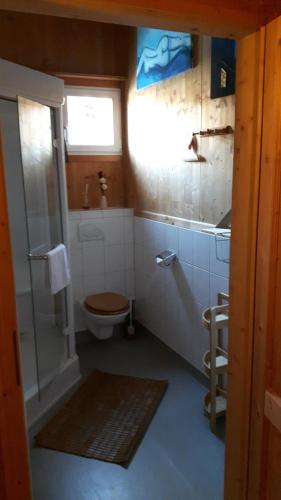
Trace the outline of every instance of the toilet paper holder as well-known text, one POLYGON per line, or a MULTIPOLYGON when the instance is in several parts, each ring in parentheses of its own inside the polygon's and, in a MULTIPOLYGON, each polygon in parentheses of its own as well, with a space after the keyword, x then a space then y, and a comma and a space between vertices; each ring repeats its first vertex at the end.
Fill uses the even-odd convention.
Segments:
POLYGON ((155 259, 156 263, 158 266, 166 268, 169 267, 176 261, 177 257, 176 253, 174 251, 166 250, 156 256, 155 259))

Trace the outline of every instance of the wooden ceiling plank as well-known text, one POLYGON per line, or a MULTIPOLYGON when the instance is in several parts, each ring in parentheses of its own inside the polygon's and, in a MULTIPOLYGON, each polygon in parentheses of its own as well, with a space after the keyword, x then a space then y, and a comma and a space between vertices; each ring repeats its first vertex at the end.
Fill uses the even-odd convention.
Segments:
POLYGON ((0 0, 0 9, 6 10, 41 14, 120 24, 135 26, 147 26, 186 31, 196 34, 203 34, 227 37, 240 38, 257 30, 265 21, 268 16, 268 9, 272 2, 261 3, 257 0, 247 1, 237 0, 234 4, 233 0, 187 0, 159 0, 152 2, 148 0, 109 0, 101 2, 100 0, 28 0, 0 0))

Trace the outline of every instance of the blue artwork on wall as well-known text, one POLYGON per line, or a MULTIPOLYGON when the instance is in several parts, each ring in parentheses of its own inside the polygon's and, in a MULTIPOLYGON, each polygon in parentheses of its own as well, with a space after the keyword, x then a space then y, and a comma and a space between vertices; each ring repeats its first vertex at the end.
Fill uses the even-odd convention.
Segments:
POLYGON ((136 76, 137 82, 137 89, 141 89, 166 79, 192 68, 192 35, 185 33, 146 28, 138 28, 137 35, 137 72, 136 76))
POLYGON ((236 43, 234 40, 217 38, 212 38, 211 49, 211 97, 212 99, 231 95, 235 93, 235 77, 236 55, 236 43))

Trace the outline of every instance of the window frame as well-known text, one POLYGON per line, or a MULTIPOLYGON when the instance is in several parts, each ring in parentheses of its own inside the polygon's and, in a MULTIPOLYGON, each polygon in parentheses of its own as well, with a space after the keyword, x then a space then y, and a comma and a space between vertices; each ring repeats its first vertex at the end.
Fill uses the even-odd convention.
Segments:
POLYGON ((67 133, 66 136, 66 140, 67 150, 69 155, 122 155, 122 142, 121 119, 121 92, 119 88, 104 88, 80 86, 70 86, 66 85, 64 91, 65 98, 63 116, 64 114, 64 125, 67 132, 68 126, 67 99, 68 96, 75 96, 100 97, 111 98, 113 102, 113 117, 114 139, 114 144, 109 146, 103 145, 70 145, 67 140, 67 133))

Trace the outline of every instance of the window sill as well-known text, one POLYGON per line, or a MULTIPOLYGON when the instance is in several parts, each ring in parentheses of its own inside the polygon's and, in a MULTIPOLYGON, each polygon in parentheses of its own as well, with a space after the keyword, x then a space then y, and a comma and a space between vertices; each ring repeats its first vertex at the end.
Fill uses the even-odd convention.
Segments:
POLYGON ((101 154, 103 155, 97 154, 87 154, 89 155, 81 154, 73 154, 73 153, 68 155, 68 163, 85 162, 114 162, 118 162, 122 159, 123 155, 122 153, 118 153, 101 154))

